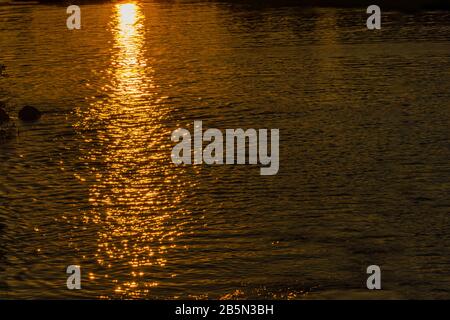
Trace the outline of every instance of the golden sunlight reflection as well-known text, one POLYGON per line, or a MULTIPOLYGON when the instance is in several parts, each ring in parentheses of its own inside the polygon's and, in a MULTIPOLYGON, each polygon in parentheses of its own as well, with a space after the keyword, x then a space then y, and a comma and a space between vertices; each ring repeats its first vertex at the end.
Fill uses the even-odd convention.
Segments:
POLYGON ((160 273, 167 265, 169 252, 177 249, 176 239, 183 234, 184 217, 187 213, 180 209, 180 203, 185 197, 179 177, 175 176, 170 161, 170 138, 170 132, 164 126, 168 108, 165 108, 154 79, 154 69, 146 62, 145 51, 145 33, 144 24, 145 18, 138 4, 115 4, 113 11, 113 19, 110 27, 113 37, 113 45, 111 49, 111 65, 105 73, 103 91, 90 101, 90 108, 83 117, 79 127, 87 131, 85 141, 100 141, 87 151, 86 160, 96 181, 90 187, 90 205, 93 209, 86 212, 83 222, 96 224, 98 229, 98 244, 96 259, 101 268, 100 274, 89 274, 92 280, 111 277, 116 295, 135 298, 147 296, 151 289, 158 286, 158 281, 152 278, 156 270, 160 273), (128 277, 115 278, 114 273, 122 274, 126 267, 128 277), (94 138, 88 134, 95 134, 94 138))
POLYGON ((115 46, 118 50, 118 54, 112 64, 115 68, 111 71, 116 75, 116 82, 117 90, 124 103, 131 97, 138 98, 146 97, 146 87, 152 83, 152 78, 146 76, 146 66, 144 54, 144 40, 143 21, 144 17, 140 10, 139 6, 130 2, 129 4, 120 4, 116 5, 115 10, 116 18, 115 16, 116 27, 114 31, 115 46))
POLYGON ((133 27, 132 27, 137 21, 137 12, 138 8, 136 4, 132 3, 128 3, 126 4, 118 4, 116 7, 117 12, 118 10, 119 27, 121 31, 130 30, 128 31, 133 31, 133 27))

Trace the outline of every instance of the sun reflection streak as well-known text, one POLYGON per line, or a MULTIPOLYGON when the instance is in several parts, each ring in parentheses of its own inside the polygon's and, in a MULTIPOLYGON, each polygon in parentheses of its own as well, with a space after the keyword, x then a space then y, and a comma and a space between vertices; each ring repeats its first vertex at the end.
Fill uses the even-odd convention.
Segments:
POLYGON ((118 54, 113 64, 115 67, 114 71, 116 79, 117 90, 123 102, 129 101, 130 96, 133 98, 138 98, 146 95, 145 88, 153 80, 145 75, 146 69, 146 65, 144 55, 144 38, 143 23, 144 17, 139 6, 133 3, 119 4, 115 7, 116 18, 115 21, 117 26, 114 30, 115 47, 118 49, 118 54), (145 79, 148 83, 143 83, 145 79))
POLYGON ((137 11, 139 7, 136 4, 132 3, 128 3, 124 4, 119 4, 116 6, 118 18, 118 25, 121 32, 127 31, 131 31, 133 34, 135 30, 133 27, 137 21, 137 11))
MULTIPOLYGON (((96 182, 90 188, 90 205, 92 209, 84 217, 85 223, 93 223, 98 226, 98 243, 95 258, 105 273, 104 278, 111 277, 116 295, 134 298, 145 296, 159 284, 151 275, 164 269, 168 262, 168 253, 177 247, 176 241, 183 233, 183 216, 187 213, 182 210, 181 203, 186 196, 185 191, 173 192, 185 183, 171 171, 169 144, 164 122, 168 109, 163 106, 154 77, 154 70, 147 62, 146 58, 144 16, 138 3, 115 4, 113 11, 113 19, 110 27, 113 37, 113 45, 111 51, 111 65, 105 72, 105 79, 109 83, 101 87, 110 89, 93 99, 81 125, 94 128, 95 136, 85 137, 86 142, 95 143, 95 147, 89 148, 87 159, 96 182), (128 272, 128 277, 123 276, 125 267, 128 272), (113 277, 115 273, 121 275, 119 279, 113 277)), ((94 280, 100 279, 100 275, 92 273, 90 277, 94 280)))

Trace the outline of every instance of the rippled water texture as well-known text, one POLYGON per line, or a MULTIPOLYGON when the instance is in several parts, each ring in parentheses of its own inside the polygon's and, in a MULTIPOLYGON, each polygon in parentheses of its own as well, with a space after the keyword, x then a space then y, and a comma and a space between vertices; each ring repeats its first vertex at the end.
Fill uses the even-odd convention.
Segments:
POLYGON ((39 123, 25 125, 16 119, 20 135, 0 145, 0 298, 321 298, 325 297, 450 298, 450 139, 450 14, 445 12, 407 13, 383 12, 382 31, 367 31, 365 10, 345 9, 260 8, 223 4, 157 2, 82 5, 82 30, 70 31, 66 29, 66 7, 51 6, 0 6, 0 63, 6 64, 9 77, 0 81, 1 97, 14 117, 21 106, 31 104, 46 112, 39 123), (194 120, 202 120, 205 128, 280 128, 280 170, 277 176, 260 176, 258 166, 174 166, 170 160, 172 130, 180 127, 192 129, 194 120), (374 263, 382 267, 382 294, 365 291, 366 267, 374 263), (82 291, 66 290, 66 266, 78 263, 82 269, 82 291))

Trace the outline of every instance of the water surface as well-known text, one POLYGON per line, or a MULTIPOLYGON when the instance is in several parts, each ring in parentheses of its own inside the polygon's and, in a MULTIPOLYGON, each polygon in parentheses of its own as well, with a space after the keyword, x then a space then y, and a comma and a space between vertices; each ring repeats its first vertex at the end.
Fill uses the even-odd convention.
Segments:
POLYGON ((450 91, 450 13, 441 12, 406 13, 384 12, 382 30, 373 32, 365 28, 365 9, 308 9, 292 7, 257 8, 219 3, 191 3, 154 2, 82 5, 82 30, 67 31, 65 6, 0 6, 0 62, 6 64, 9 77, 0 81, 1 99, 6 100, 12 116, 25 104, 32 104, 46 113, 40 122, 29 125, 19 123, 19 136, 0 145, 0 298, 318 298, 367 297, 404 298, 450 298, 450 163, 449 117, 450 91), (172 130, 181 127, 192 129, 193 120, 202 120, 205 128, 280 128, 280 170, 277 176, 260 176, 258 166, 174 166, 170 160, 172 130), (382 294, 365 291, 366 267, 374 263, 382 267, 382 294), (74 264, 82 267, 82 291, 66 290, 66 266, 74 264))

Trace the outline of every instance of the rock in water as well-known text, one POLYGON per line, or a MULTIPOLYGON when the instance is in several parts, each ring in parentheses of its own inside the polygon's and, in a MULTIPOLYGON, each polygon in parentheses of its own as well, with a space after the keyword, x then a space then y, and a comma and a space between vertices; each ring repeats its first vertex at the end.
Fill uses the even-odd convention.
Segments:
POLYGON ((20 110, 18 115, 20 120, 27 122, 35 121, 39 120, 42 114, 39 110, 34 107, 30 106, 25 106, 20 110))
POLYGON ((0 124, 8 122, 10 119, 8 113, 2 108, 0 108, 0 124))

